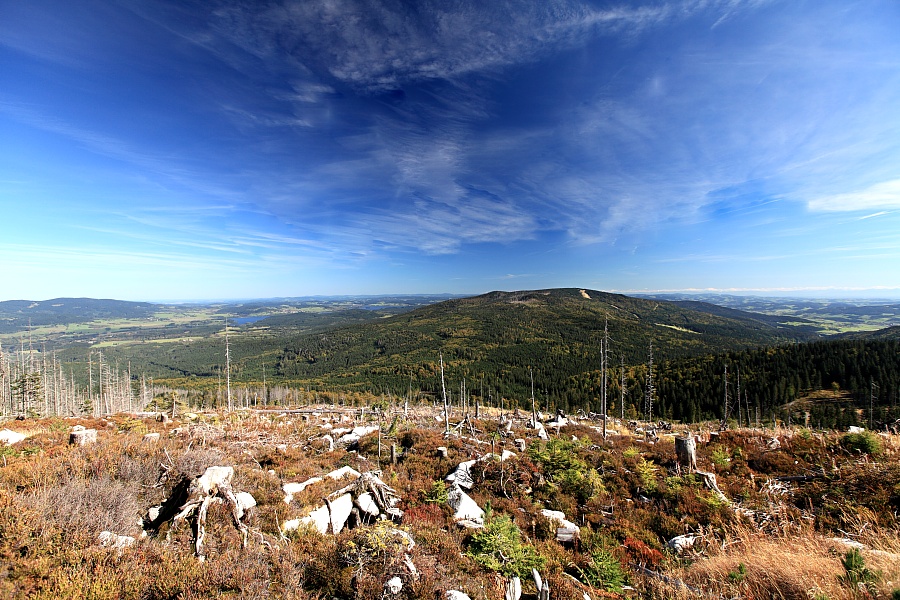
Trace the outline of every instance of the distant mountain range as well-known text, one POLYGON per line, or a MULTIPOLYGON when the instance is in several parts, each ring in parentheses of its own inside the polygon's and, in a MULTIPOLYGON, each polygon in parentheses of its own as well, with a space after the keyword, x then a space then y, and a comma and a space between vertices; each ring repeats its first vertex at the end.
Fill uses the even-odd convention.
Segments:
MULTIPOLYGON (((807 383, 813 387, 841 380, 857 388, 865 378, 854 374, 857 364, 842 355, 861 351, 848 340, 870 345, 900 338, 900 327, 822 336, 823 323, 794 315, 756 313, 690 299, 667 300, 633 297, 588 289, 566 288, 509 292, 497 291, 473 297, 449 299, 433 296, 347 298, 259 301, 230 304, 175 306, 107 300, 77 299, 0 303, 0 321, 5 329, 58 325, 92 322, 92 328, 77 327, 78 332, 49 333, 50 349, 75 372, 87 371, 88 354, 102 352, 106 364, 130 365, 131 372, 189 388, 216 386, 224 371, 224 314, 230 317, 231 376, 236 385, 282 384, 306 388, 400 394, 412 389, 435 395, 441 391, 441 361, 450 397, 458 397, 463 388, 485 397, 529 397, 533 381, 536 395, 545 405, 595 407, 600 394, 601 348, 608 339, 608 373, 626 377, 626 391, 631 405, 641 404, 650 354, 661 377, 662 405, 676 415, 709 415, 717 408, 722 393, 715 391, 725 364, 743 365, 745 380, 766 396, 765 407, 797 396, 807 383), (755 350, 833 339, 833 346, 813 345, 807 354, 787 355, 755 350), (811 370, 806 365, 817 356, 842 363, 844 371, 811 370), (799 381, 792 377, 797 365, 803 365, 799 381), (765 387, 778 380, 777 390, 765 387)), ((892 349, 879 347, 864 350, 877 358, 889 355, 892 349)), ((612 389, 620 389, 618 380, 609 382, 612 389)))
POLYGON ((144 319, 152 316, 155 311, 159 310, 159 305, 145 302, 134 302, 104 299, 80 298, 59 298, 45 301, 12 300, 0 302, 0 333, 9 333, 26 329, 30 326, 35 327, 91 322, 97 320, 120 319, 144 319))

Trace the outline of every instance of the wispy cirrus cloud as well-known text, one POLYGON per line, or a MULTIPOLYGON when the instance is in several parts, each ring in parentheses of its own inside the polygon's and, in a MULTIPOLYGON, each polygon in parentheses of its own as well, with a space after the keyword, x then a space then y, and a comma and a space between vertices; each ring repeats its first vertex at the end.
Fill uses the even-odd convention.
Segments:
MULTIPOLYGON (((322 125, 324 121, 304 117, 319 102, 329 107, 329 123, 339 155, 318 159, 303 176, 278 182, 282 189, 296 189, 297 193, 265 193, 258 201, 290 221, 304 221, 304 214, 322 216, 333 234, 342 222, 356 233, 377 222, 379 240, 405 248, 411 241, 427 252, 453 252, 469 241, 530 239, 545 229, 562 229, 581 242, 610 241, 621 231, 649 226, 683 212, 689 201, 669 202, 686 184, 676 182, 676 192, 659 199, 661 186, 629 185, 630 176, 596 178, 582 167, 574 175, 566 161, 586 147, 585 140, 615 128, 630 155, 657 151, 659 131, 641 110, 599 105, 579 128, 555 122, 545 131, 524 131, 521 142, 543 144, 545 135, 564 153, 557 165, 535 158, 531 148, 515 145, 504 159, 489 159, 510 174, 501 181, 483 175, 484 146, 490 146, 498 132, 488 135, 479 129, 496 118, 499 109, 492 96, 510 68, 531 65, 599 38, 627 38, 708 12, 711 25, 724 12, 732 16, 760 2, 652 2, 599 9, 587 3, 568 0, 539 3, 511 1, 496 3, 415 4, 345 0, 334 2, 280 2, 269 6, 225 5, 211 14, 206 35, 196 37, 204 47, 258 76, 259 65, 273 73, 292 75, 290 89, 272 93, 291 107, 284 124, 322 125), (320 204, 311 214, 300 196, 313 194, 320 204), (470 189, 482 189, 485 197, 476 208, 470 189), (410 241, 405 231, 428 232, 410 241), (254 60, 235 59, 236 48, 254 60)), ((595 141, 581 160, 607 166, 617 150, 595 141)), ((694 206, 703 205, 704 188, 692 192, 694 206)), ((257 120, 268 127, 282 124, 276 117, 257 120)), ((562 102, 561 113, 573 108, 562 102)))
MULTIPOLYGON (((472 253, 497 259, 496 273, 550 272, 548 265, 507 263, 507 254, 545 243, 540 255, 625 258, 643 248, 660 265, 685 265, 756 264, 827 254, 815 240, 847 223, 870 233, 891 228, 900 193, 895 166, 900 155, 900 47, 893 24, 900 14, 888 1, 850 9, 836 0, 804 5, 758 0, 660 0, 605 2, 570 0, 429 1, 371 0, 278 0, 266 3, 216 2, 58 3, 59 16, 44 22, 42 0, 10 11, 22 33, 3 39, 16 24, 0 23, 0 53, 21 60, 15 82, 0 98, 0 116, 68 142, 64 150, 96 170, 82 178, 107 181, 105 202, 90 206, 90 230, 113 247, 113 240, 176 255, 182 252, 252 261, 354 266, 464 260, 472 253), (77 31, 48 32, 68 20, 77 31)), ((831 242, 837 256, 890 255, 893 249, 831 242)), ((616 262, 582 259, 584 265, 616 262)))
MULTIPOLYGON (((816 211, 858 211, 878 209, 900 209, 900 179, 894 179, 875 184, 857 191, 815 198, 809 201, 809 209, 816 211)), ((884 212, 873 215, 869 215, 865 218, 880 216, 884 212)))

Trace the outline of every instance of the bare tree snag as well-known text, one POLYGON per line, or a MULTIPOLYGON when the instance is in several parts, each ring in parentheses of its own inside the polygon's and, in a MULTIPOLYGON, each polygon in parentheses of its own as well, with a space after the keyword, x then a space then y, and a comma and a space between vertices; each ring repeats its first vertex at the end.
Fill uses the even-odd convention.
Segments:
POLYGON ((519 576, 513 576, 507 580, 505 588, 505 600, 520 600, 521 596, 521 582, 519 576))

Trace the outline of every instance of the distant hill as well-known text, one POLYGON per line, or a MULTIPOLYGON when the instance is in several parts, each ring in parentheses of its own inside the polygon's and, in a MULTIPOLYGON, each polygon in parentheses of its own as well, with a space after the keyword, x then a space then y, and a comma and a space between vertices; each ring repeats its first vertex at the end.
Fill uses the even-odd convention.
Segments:
POLYGON ((377 319, 384 318, 388 313, 380 311, 359 309, 347 309, 325 313, 309 313, 301 312, 278 315, 268 317, 254 323, 254 327, 266 327, 276 329, 300 329, 306 331, 317 331, 326 330, 338 326, 344 326, 371 321, 377 319))
POLYGON ((800 317, 779 315, 772 315, 740 310, 703 301, 691 300, 680 300, 672 302, 681 307, 741 321, 757 321, 778 328, 788 328, 796 333, 804 336, 815 337, 818 333, 819 328, 814 321, 800 317))
MULTIPOLYGON (((883 402, 896 396, 896 376, 887 368, 900 327, 845 335, 833 341, 797 343, 823 339, 795 316, 763 315, 692 300, 667 301, 575 288, 498 292, 423 304, 409 311, 406 302, 332 299, 293 304, 286 302, 211 306, 204 322, 167 324, 160 331, 143 329, 109 333, 59 349, 57 358, 85 374, 89 352, 102 352, 106 364, 131 365, 132 372, 195 390, 217 385, 224 372, 224 331, 219 314, 256 314, 255 320, 236 324, 229 335, 233 385, 285 385, 324 390, 341 390, 400 395, 412 389, 438 398, 441 394, 440 361, 443 357, 446 390, 454 400, 463 392, 497 402, 502 398, 528 404, 533 377, 535 397, 539 405, 598 410, 601 385, 601 350, 606 326, 609 342, 610 407, 617 406, 624 373, 627 410, 640 414, 645 396, 646 367, 652 342, 657 413, 660 417, 690 420, 721 417, 723 369, 727 363, 734 387, 739 370, 743 392, 765 417, 809 391, 828 389, 835 383, 858 403, 872 379, 881 386, 883 402)), ((17 319, 44 314, 57 320, 149 316, 165 306, 143 303, 74 299, 31 303, 2 303, 2 308, 17 319)), ((844 422, 852 410, 828 406, 828 414, 814 414, 818 422, 844 422)))
POLYGON ((592 395, 591 374, 599 372, 604 325, 608 326, 611 364, 641 365, 646 363, 651 342, 657 359, 693 356, 809 339, 808 332, 738 311, 731 317, 715 314, 712 308, 700 311, 671 302, 635 298, 617 294, 572 288, 513 292, 498 291, 470 298, 451 300, 373 322, 337 328, 326 333, 300 335, 287 342, 278 360, 277 371, 284 378, 363 388, 405 390, 412 378, 416 385, 431 391, 440 390, 438 358, 443 353, 445 369, 457 389, 464 376, 471 386, 481 385, 482 374, 490 387, 521 396, 530 392, 530 366, 538 389, 555 398, 592 395))
POLYGON ((34 327, 50 325, 62 325, 88 322, 100 319, 137 319, 150 317, 159 306, 151 303, 87 298, 57 298, 44 301, 13 300, 0 302, 0 333, 9 333, 25 329, 30 325, 34 327))
POLYGON ((836 339, 849 340, 900 340, 900 326, 893 326, 873 331, 851 332, 834 336, 836 339))
POLYGON ((679 294, 640 294, 638 297, 666 300, 681 303, 697 302, 706 303, 724 310, 733 309, 776 318, 786 324, 807 327, 808 331, 827 336, 851 331, 874 330, 892 326, 900 322, 900 302, 883 299, 865 299, 841 300, 818 298, 739 296, 724 294, 679 294))

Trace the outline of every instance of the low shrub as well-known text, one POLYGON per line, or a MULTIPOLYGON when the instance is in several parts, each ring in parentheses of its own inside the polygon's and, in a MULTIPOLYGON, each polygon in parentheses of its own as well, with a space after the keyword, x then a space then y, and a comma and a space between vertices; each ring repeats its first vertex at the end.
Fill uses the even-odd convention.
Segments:
POLYGON ((606 548, 598 547, 591 552, 587 561, 583 566, 576 566, 580 580, 591 586, 608 592, 621 593, 626 582, 625 572, 619 560, 606 548))
POLYGON ((476 531, 470 538, 466 554, 483 567, 508 577, 516 575, 522 577, 528 575, 532 568, 540 568, 545 561, 532 546, 525 544, 518 528, 508 515, 497 515, 487 510, 484 529, 476 531))
POLYGON ((880 577, 879 573, 866 567, 865 562, 859 550, 854 548, 846 552, 841 562, 845 570, 844 574, 839 576, 839 580, 850 587, 856 589, 862 587, 867 589, 874 590, 874 585, 880 577))
POLYGON ((877 455, 881 453, 882 447, 881 441, 878 436, 868 431, 864 431, 857 433, 848 433, 843 436, 840 441, 841 446, 850 451, 873 455, 877 455))

